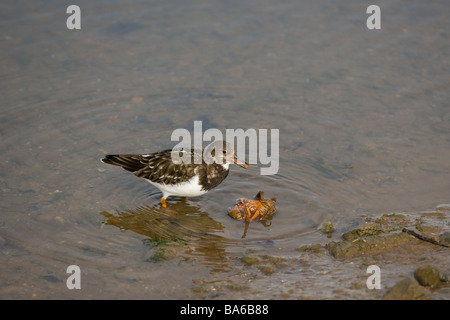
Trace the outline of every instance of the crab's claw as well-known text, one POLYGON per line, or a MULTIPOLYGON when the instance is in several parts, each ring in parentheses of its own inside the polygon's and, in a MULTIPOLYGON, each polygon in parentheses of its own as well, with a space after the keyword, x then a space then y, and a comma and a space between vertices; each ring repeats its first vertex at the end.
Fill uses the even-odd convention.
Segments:
POLYGON ((261 216, 261 211, 259 209, 255 210, 255 213, 250 217, 248 221, 250 222, 256 219, 259 219, 260 214, 261 216))
POLYGON ((240 210, 238 209, 240 208, 232 208, 234 209, 229 209, 228 214, 233 218, 237 220, 242 220, 243 218, 243 217, 240 210))
POLYGON ((255 198, 257 201, 260 201, 264 199, 263 196, 264 192, 263 191, 259 191, 255 198))

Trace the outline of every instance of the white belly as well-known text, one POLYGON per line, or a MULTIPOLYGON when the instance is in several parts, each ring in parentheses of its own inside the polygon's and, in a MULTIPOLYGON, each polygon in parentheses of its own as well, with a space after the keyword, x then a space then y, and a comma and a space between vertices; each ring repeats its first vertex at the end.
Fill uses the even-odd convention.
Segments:
POLYGON ((162 184, 157 183, 147 180, 149 182, 153 185, 157 187, 163 193, 163 197, 166 198, 169 196, 175 196, 194 197, 202 195, 208 191, 202 190, 200 184, 199 186, 199 181, 198 176, 193 176, 189 181, 177 184, 172 185, 162 184))

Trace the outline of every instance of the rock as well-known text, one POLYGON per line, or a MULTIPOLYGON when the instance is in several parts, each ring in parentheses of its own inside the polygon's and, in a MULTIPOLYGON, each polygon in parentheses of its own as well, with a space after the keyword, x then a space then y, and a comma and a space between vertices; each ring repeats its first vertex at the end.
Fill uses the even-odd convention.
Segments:
POLYGON ((385 300, 411 300, 424 299, 428 298, 426 289, 420 286, 415 279, 411 278, 407 278, 398 282, 398 283, 387 292, 383 298, 385 300))
POLYGON ((380 226, 376 225, 367 225, 360 228, 349 231, 343 234, 342 237, 345 240, 352 240, 364 237, 368 237, 378 235, 384 233, 383 229, 380 226))
POLYGON ((441 204, 436 206, 436 210, 441 211, 450 211, 450 204, 441 204))
POLYGON ((260 261, 257 257, 251 256, 243 256, 242 258, 241 256, 241 261, 245 263, 247 266, 259 263, 260 261))
POLYGON ((269 275, 273 273, 274 273, 274 269, 270 266, 263 266, 259 267, 260 272, 265 273, 263 274, 269 275))
POLYGON ((321 225, 318 229, 324 233, 329 234, 335 231, 335 227, 333 225, 330 221, 327 222, 321 225))
POLYGON ((445 232, 439 235, 439 240, 440 242, 445 244, 450 245, 450 232, 448 231, 446 232, 445 232))
POLYGON ((305 252, 309 252, 320 253, 324 251, 324 249, 322 245, 320 244, 315 244, 311 245, 306 245, 302 246, 297 249, 299 251, 305 252))
POLYGON ((175 247, 158 247, 153 251, 152 251, 150 256, 146 258, 147 263, 148 262, 156 262, 173 259, 177 256, 178 252, 175 247))
POLYGON ((267 263, 267 262, 271 264, 272 266, 277 267, 286 267, 288 264, 286 259, 281 257, 277 257, 269 255, 266 255, 262 256, 263 261, 267 263))
POLYGON ((331 242, 326 245, 326 248, 333 257, 338 258, 348 258, 354 256, 369 256, 381 253, 406 244, 411 241, 410 237, 404 233, 395 233, 386 235, 357 238, 353 240, 345 240, 337 242, 331 242))
POLYGON ((311 244, 310 251, 318 253, 323 252, 323 248, 321 244, 313 244, 312 246, 311 244))
POLYGON ((430 287, 435 285, 440 282, 440 278, 439 271, 438 269, 431 266, 431 265, 428 265, 417 268, 414 274, 415 279, 419 282, 419 284, 423 286, 430 287))

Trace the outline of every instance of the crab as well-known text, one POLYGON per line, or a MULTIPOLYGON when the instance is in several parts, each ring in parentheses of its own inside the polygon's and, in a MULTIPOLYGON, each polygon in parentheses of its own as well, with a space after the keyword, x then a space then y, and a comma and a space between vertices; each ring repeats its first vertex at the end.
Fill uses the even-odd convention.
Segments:
POLYGON ((238 198, 234 207, 228 210, 228 215, 235 219, 240 220, 245 220, 247 223, 253 221, 263 221, 271 219, 276 210, 275 203, 276 205, 276 198, 264 199, 263 195, 263 191, 259 191, 254 200, 250 200, 246 198, 238 198))

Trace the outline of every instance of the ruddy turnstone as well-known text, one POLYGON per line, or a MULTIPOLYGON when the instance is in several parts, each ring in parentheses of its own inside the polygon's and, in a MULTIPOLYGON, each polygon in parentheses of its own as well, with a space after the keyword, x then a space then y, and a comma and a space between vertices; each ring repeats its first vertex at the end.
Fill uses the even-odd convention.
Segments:
POLYGON ((211 144, 205 150, 185 149, 174 151, 179 153, 180 159, 184 152, 188 152, 186 159, 191 161, 173 161, 172 156, 173 149, 169 149, 149 154, 109 154, 100 160, 104 163, 119 166, 128 171, 132 172, 137 176, 145 179, 160 190, 163 194, 161 201, 162 206, 166 208, 166 199, 170 196, 178 196, 193 197, 203 195, 220 184, 228 175, 229 171, 229 164, 236 164, 244 168, 248 167, 247 163, 242 163, 237 160, 236 154, 231 145, 223 141, 216 141, 211 144), (220 153, 215 151, 220 149, 220 153), (207 156, 210 156, 209 161, 207 156))

